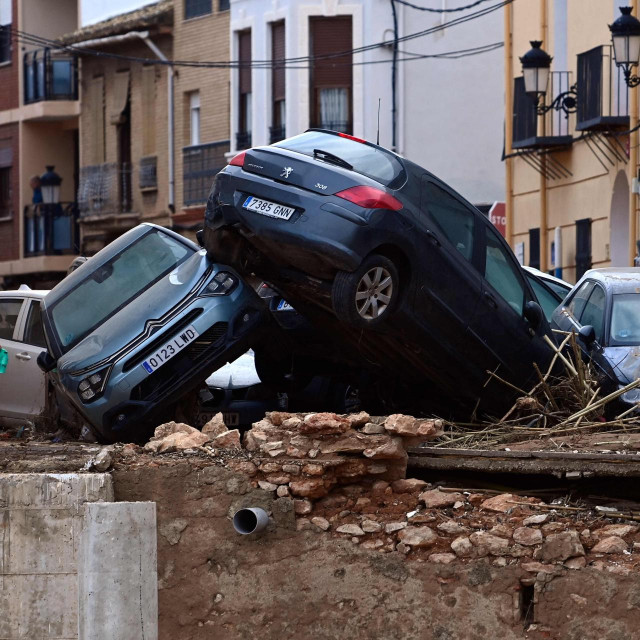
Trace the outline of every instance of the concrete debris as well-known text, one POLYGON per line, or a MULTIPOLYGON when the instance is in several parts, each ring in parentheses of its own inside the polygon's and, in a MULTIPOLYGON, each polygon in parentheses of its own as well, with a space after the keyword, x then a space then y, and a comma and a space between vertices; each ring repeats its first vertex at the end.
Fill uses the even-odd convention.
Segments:
POLYGON ((411 547, 430 547, 434 545, 439 537, 434 532, 429 526, 423 526, 421 527, 408 527, 401 530, 398 536, 402 543, 411 547))
POLYGON ((366 534, 359 525, 353 524, 346 524, 340 526, 336 528, 336 532, 341 533, 347 534, 353 536, 362 536, 366 534))
POLYGON ((202 428, 202 432, 210 436, 210 438, 214 438, 217 436, 227 432, 228 428, 224 422, 223 415, 222 413, 218 413, 205 424, 202 428))
POLYGON ((172 421, 158 426, 155 430, 154 435, 144 447, 145 451, 153 453, 168 453, 176 451, 191 449, 199 447, 210 441, 210 437, 197 429, 183 423, 177 423, 172 421))
POLYGON ((459 500, 464 500, 464 495, 456 492, 442 492, 438 489, 432 490, 421 493, 419 497, 425 504, 427 508, 442 508, 452 506, 459 500))
POLYGON ((218 435, 214 437, 211 443, 214 448, 229 449, 241 449, 240 438, 240 433, 238 429, 234 429, 219 433, 218 435))
POLYGON ((513 534, 513 538, 516 543, 526 546, 534 546, 543 542, 543 535, 541 530, 528 527, 518 527, 513 534))
POLYGON ((324 531, 327 531, 330 527, 331 526, 328 520, 322 517, 313 517, 315 518, 311 518, 311 523, 313 524, 320 529, 324 531))
POLYGON ((91 467, 94 470, 98 472, 105 472, 111 467, 113 458, 111 450, 109 448, 105 447, 96 455, 92 462, 91 467))
POLYGON ((616 536, 611 536, 602 539, 591 549, 592 553, 619 554, 627 551, 629 545, 620 537, 616 536))
POLYGON ((437 553, 429 555, 429 561, 438 564, 449 564, 456 560, 456 555, 449 553, 437 553))
POLYGON ((522 525, 526 526, 545 523, 548 520, 549 516, 548 514, 537 514, 524 519, 522 525))
POLYGON ((504 555, 507 553, 509 545, 508 540, 491 534, 486 532, 475 532, 469 536, 469 540, 475 548, 475 552, 478 557, 483 557, 489 555, 499 556, 504 555))
POLYGON ((564 531, 566 532, 549 534, 544 541, 541 548, 540 559, 544 562, 559 561, 563 561, 575 556, 583 556, 585 553, 584 548, 576 531, 564 531))

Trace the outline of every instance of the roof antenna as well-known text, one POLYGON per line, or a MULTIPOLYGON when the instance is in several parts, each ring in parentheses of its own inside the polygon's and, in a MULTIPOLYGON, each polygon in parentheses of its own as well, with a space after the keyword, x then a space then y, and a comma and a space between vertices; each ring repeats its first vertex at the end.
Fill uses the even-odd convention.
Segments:
POLYGON ((376 143, 379 147, 380 139, 380 110, 381 98, 379 98, 378 112, 377 121, 377 139, 376 143))

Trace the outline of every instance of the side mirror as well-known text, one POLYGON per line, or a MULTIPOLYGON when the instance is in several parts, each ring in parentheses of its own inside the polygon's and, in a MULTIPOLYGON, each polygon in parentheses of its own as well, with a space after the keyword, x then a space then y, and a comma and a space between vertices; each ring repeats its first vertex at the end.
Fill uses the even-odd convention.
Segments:
POLYGON ((543 322, 544 317, 542 309, 538 303, 533 301, 530 301, 525 304, 524 312, 524 316, 531 326, 534 331, 537 331, 541 326, 543 322))
POLYGON ((195 233, 197 242, 200 247, 204 248, 204 229, 200 229, 195 233))
POLYGON ((40 369, 45 373, 49 372, 56 368, 58 362, 46 351, 42 351, 37 358, 37 364, 40 369))
POLYGON ((588 348, 592 347, 596 340, 595 328, 591 325, 586 325, 581 327, 578 333, 578 337, 584 345, 588 348))

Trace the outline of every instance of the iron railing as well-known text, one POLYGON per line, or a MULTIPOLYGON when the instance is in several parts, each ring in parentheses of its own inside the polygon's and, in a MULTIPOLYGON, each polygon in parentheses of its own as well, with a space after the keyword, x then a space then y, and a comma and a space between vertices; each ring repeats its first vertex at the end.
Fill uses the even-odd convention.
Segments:
POLYGON ((26 206, 24 210, 24 257, 47 255, 79 254, 78 241, 78 208, 76 202, 65 202, 67 203, 49 204, 40 203, 26 206))
POLYGON ((237 132, 236 135, 236 149, 240 150, 251 148, 252 136, 251 132, 237 132))
POLYGON ((209 14, 212 12, 212 0, 185 0, 184 7, 184 15, 185 19, 196 17, 209 14))
POLYGON ((325 129, 351 134, 351 123, 346 121, 321 121, 311 125, 313 129, 314 128, 318 128, 325 129))
POLYGON ((272 126, 269 128, 270 136, 270 144, 273 144, 282 140, 285 138, 285 125, 279 125, 277 126, 272 126))
POLYGON ((183 201, 185 206, 204 204, 207 199, 214 177, 226 164, 225 154, 231 149, 229 139, 212 143, 183 147, 183 201))
POLYGON ((594 130, 620 126, 628 128, 629 122, 629 92, 626 85, 622 69, 616 66, 611 45, 601 45, 578 55, 577 69, 578 89, 576 130, 594 130))
POLYGON ((25 104, 48 100, 78 100, 78 92, 77 58, 72 55, 61 53, 46 48, 27 52, 23 56, 24 78, 24 100, 25 104))
POLYGON ((157 188, 157 156, 149 156, 140 159, 139 170, 139 189, 153 189, 157 188))
POLYGON ((82 167, 80 171, 77 202, 80 217, 130 212, 132 203, 132 165, 128 163, 105 163, 98 165, 82 167))

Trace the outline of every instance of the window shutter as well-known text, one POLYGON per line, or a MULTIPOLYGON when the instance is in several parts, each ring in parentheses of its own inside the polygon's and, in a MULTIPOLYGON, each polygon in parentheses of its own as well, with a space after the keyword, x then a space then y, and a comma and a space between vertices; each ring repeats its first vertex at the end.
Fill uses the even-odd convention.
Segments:
MULTIPOLYGON (((238 33, 239 55, 239 61, 242 63, 251 63, 251 30, 247 30, 238 33)), ((239 70, 239 89, 241 94, 251 93, 251 66, 241 66, 239 70)))
POLYGON ((105 125, 104 102, 104 78, 102 76, 91 79, 89 87, 90 135, 91 144, 93 152, 92 156, 94 165, 101 164, 105 161, 105 125))
POLYGON ((285 60, 285 23, 282 21, 272 24, 272 80, 273 84, 272 89, 274 101, 285 100, 285 67, 277 62, 285 60))
POLYGON ((154 66, 144 66, 142 69, 142 127, 143 149, 143 156, 152 156, 156 153, 155 135, 156 137, 155 124, 156 119, 155 114, 156 71, 154 66))
POLYGON ((540 270, 540 228, 529 229, 529 266, 540 270))
POLYGON ((576 220, 576 280, 582 277, 586 271, 592 267, 591 240, 591 219, 576 220))
MULTIPOLYGON (((310 18, 311 44, 311 55, 315 57, 352 50, 352 16, 341 16, 328 18, 310 18)), ((312 68, 312 83, 314 87, 350 87, 352 83, 352 53, 346 55, 313 61, 312 68)))

